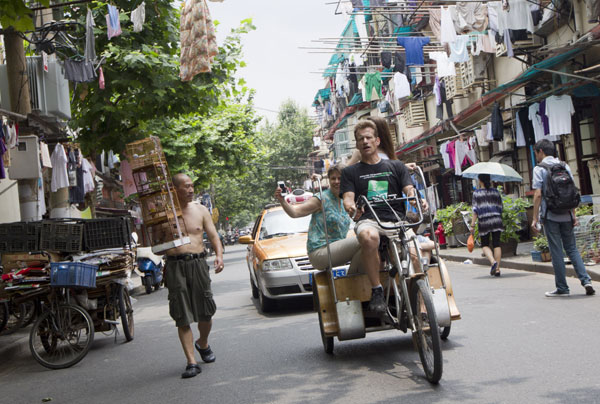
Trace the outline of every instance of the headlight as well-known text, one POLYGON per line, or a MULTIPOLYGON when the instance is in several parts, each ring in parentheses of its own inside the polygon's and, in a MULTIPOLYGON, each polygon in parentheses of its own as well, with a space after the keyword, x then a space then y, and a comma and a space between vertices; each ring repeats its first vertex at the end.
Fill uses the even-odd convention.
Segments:
POLYGON ((277 259, 275 260, 267 260, 263 262, 263 266, 262 267, 263 271, 269 271, 288 270, 293 268, 292 264, 290 259, 277 259))

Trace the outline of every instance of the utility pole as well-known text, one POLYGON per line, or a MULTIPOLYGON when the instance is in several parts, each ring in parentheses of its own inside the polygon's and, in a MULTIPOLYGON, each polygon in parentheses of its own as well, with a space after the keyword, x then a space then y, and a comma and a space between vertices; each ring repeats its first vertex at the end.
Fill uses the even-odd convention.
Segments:
POLYGON ((29 82, 27 74, 27 69, 23 39, 11 28, 4 30, 4 40, 6 56, 7 74, 11 106, 12 111, 24 115, 31 113, 31 108, 29 86, 29 82))

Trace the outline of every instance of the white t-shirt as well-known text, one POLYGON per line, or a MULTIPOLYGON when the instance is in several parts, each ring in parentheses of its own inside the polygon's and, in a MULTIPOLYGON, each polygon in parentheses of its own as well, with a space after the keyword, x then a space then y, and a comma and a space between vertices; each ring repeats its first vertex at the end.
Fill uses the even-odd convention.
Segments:
POLYGON ((544 128, 543 126, 542 119, 538 112, 539 112, 539 103, 534 103, 529 106, 529 119, 532 123, 534 131, 535 139, 536 142, 545 138, 544 128))
POLYGON ((451 43, 455 41, 457 36, 454 24, 450 10, 447 8, 442 7, 441 10, 440 24, 441 38, 441 43, 451 43))
POLYGON ((546 99, 546 116, 548 116, 549 124, 549 135, 554 136, 566 134, 570 134, 572 129, 571 126, 571 117, 575 112, 572 101, 571 96, 567 95, 563 95, 561 96, 551 96, 546 99))
POLYGON ((396 72, 394 76, 394 93, 396 98, 399 99, 410 96, 411 94, 410 85, 407 79, 406 75, 399 72, 396 72))
POLYGON ((449 60, 448 56, 447 56, 446 52, 430 52, 429 55, 430 58, 436 61, 437 65, 437 69, 438 77, 456 76, 455 64, 449 60))
POLYGON ((56 145, 51 157, 52 168, 51 191, 55 192, 59 189, 66 187, 69 187, 69 180, 67 170, 67 157, 63 147, 60 143, 56 145))

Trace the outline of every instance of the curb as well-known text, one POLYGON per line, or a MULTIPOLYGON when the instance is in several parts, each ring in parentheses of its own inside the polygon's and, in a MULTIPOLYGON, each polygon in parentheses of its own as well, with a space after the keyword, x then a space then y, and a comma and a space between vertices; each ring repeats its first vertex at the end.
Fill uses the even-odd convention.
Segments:
MULTIPOLYGON (((548 263, 524 262, 517 262, 509 258, 507 259, 502 259, 501 264, 501 268, 506 268, 554 275, 554 271, 552 265, 548 263)), ((454 255, 446 254, 440 252, 440 256, 445 260, 455 262, 462 262, 467 259, 470 259, 473 263, 478 265, 489 266, 489 263, 487 259, 482 257, 462 257, 454 255)), ((600 272, 594 269, 586 268, 587 272, 594 281, 600 281, 600 272)), ((572 266, 567 266, 567 276, 576 277, 572 266)))

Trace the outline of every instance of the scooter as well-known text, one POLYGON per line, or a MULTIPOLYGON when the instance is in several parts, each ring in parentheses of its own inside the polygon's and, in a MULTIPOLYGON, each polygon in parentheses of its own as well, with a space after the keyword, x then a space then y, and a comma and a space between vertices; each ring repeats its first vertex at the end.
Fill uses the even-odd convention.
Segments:
POLYGON ((163 261, 162 257, 152 253, 151 247, 138 247, 137 252, 137 263, 139 271, 143 274, 142 283, 145 287, 146 293, 151 294, 153 287, 156 292, 159 289, 163 279, 163 261))

